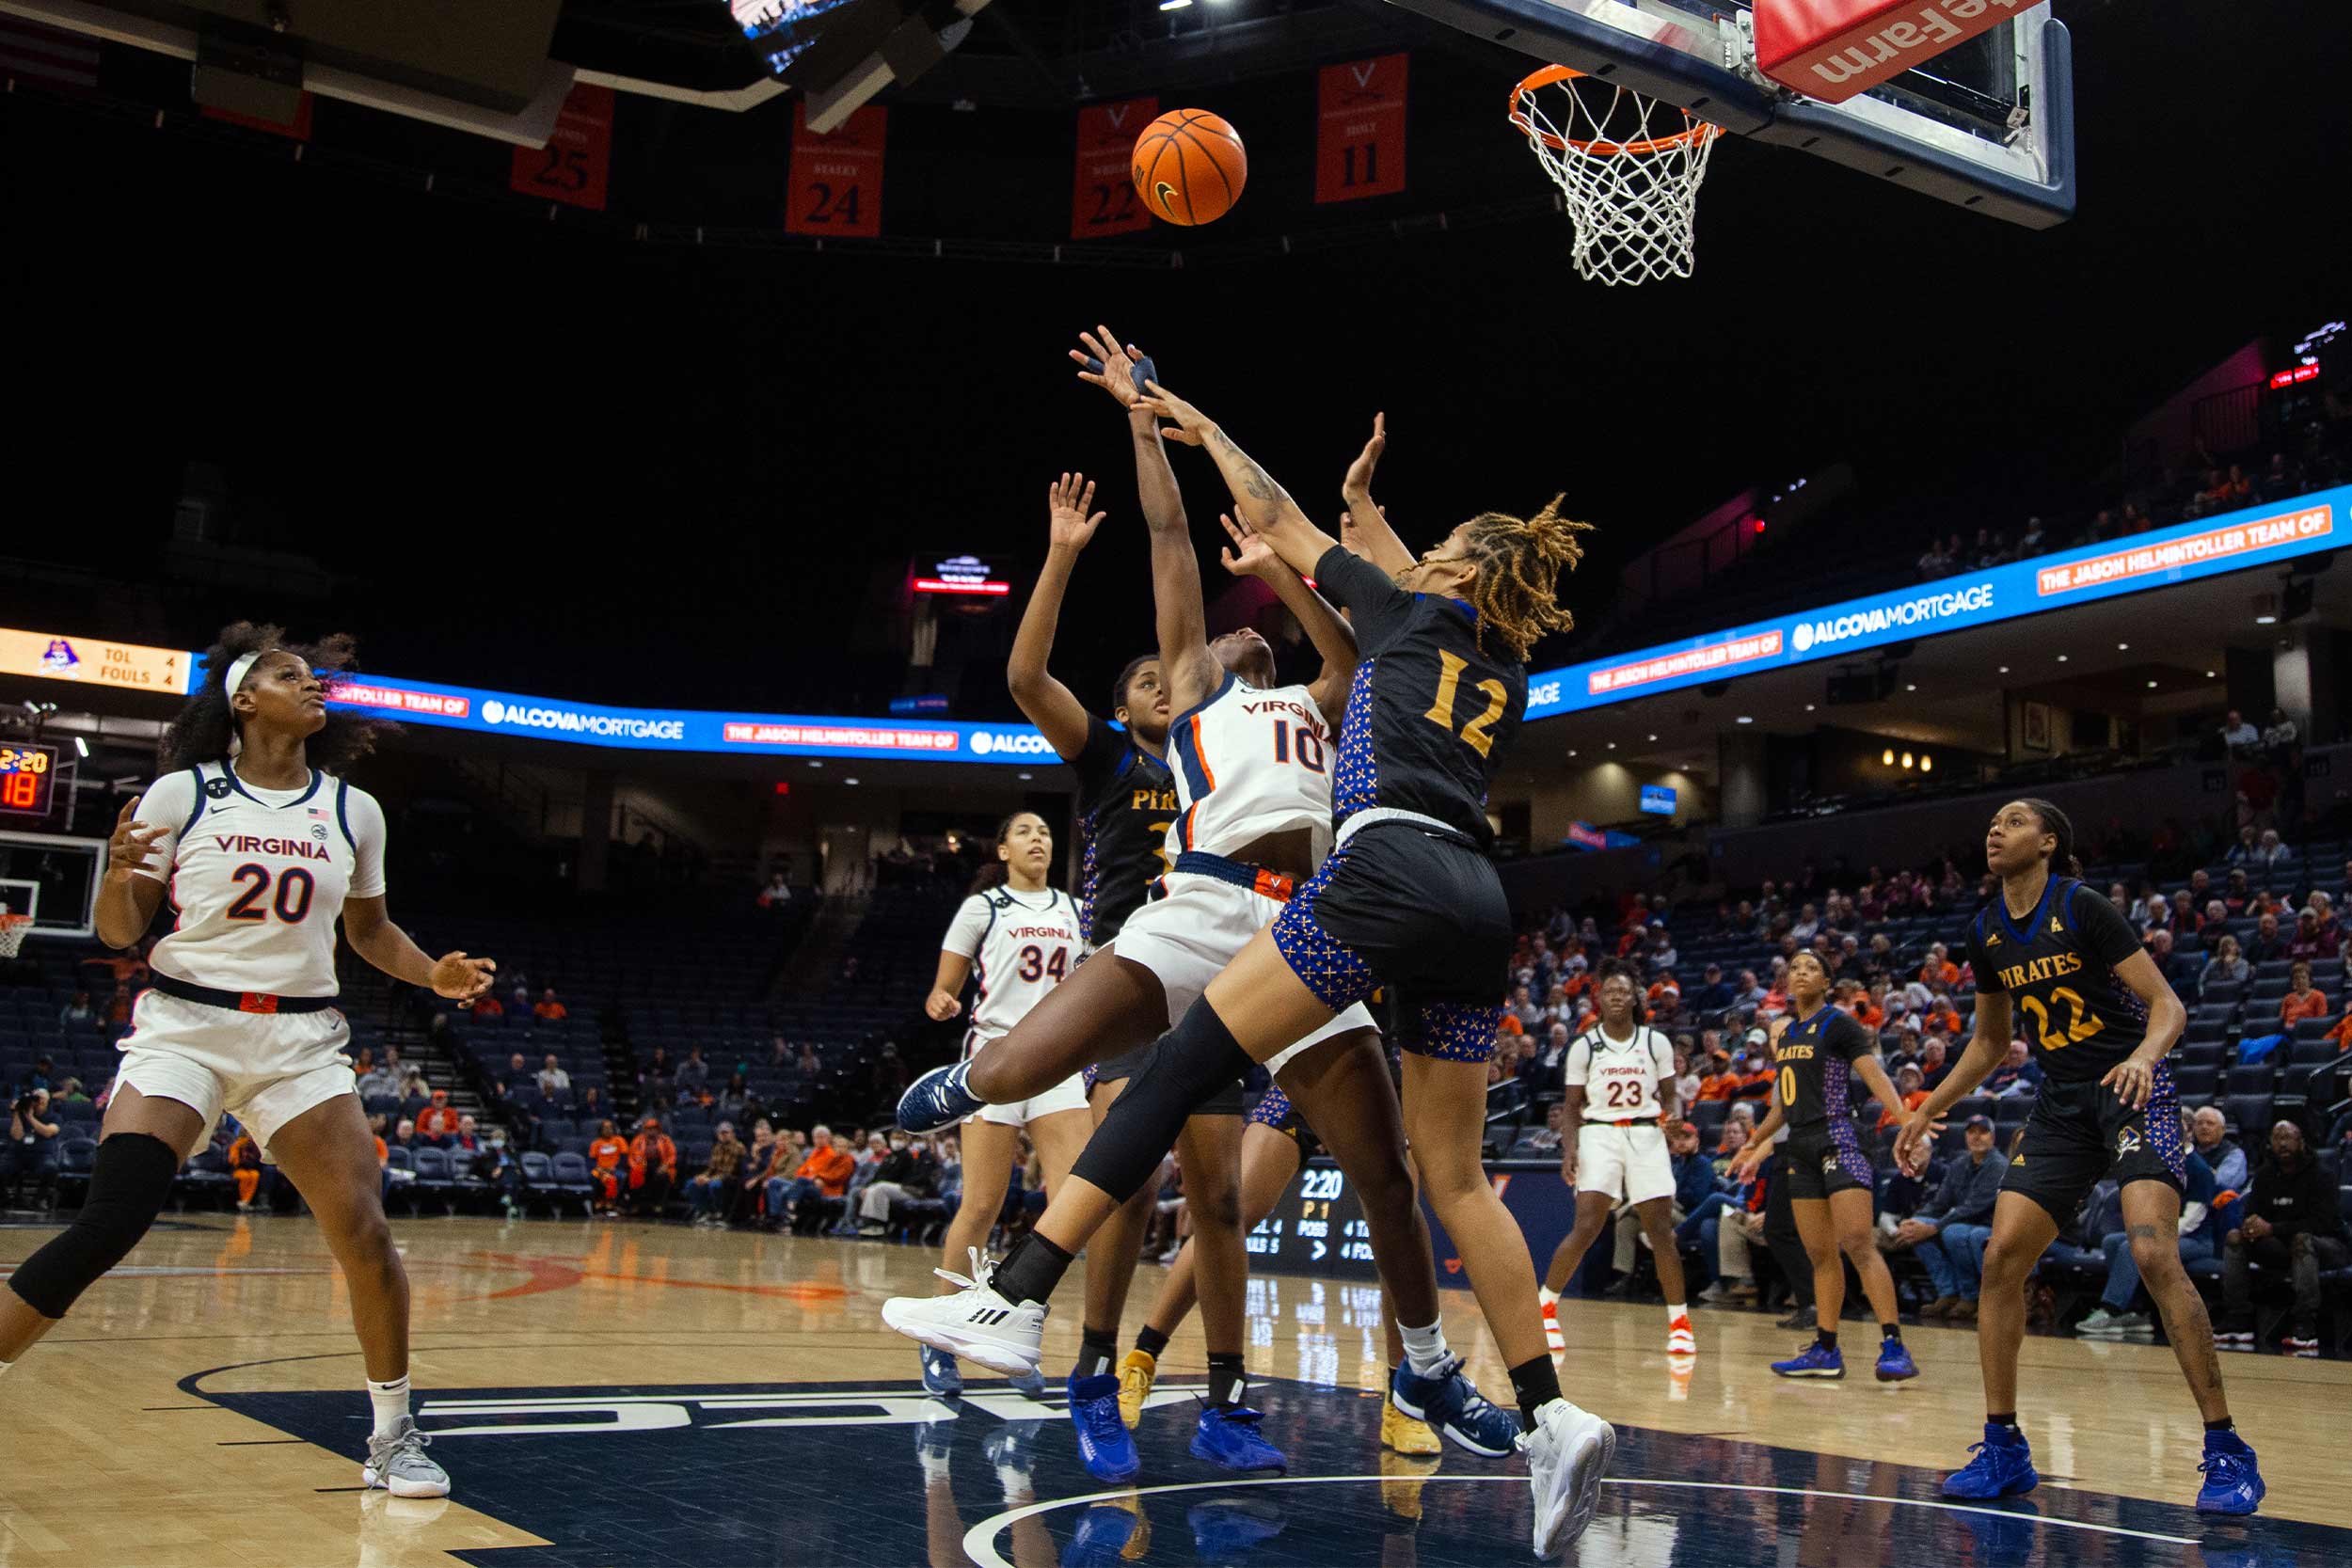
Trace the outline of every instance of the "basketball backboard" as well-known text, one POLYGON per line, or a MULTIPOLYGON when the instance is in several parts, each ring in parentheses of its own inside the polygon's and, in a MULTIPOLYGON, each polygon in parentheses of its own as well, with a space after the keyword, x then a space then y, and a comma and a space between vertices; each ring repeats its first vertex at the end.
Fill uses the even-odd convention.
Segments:
POLYGON ((1772 84, 1756 71, 1749 8, 1734 0, 1391 0, 1404 8, 1545 62, 1565 65, 1680 107, 1731 133, 1795 149, 2022 227, 2046 228, 2071 217, 2076 201, 2071 47, 2067 31, 2044 3, 1881 86, 1837 105, 1808 99, 1772 84))
POLYGON ((94 935, 94 907, 103 876, 107 839, 0 831, 0 906, 10 913, 33 917, 32 936, 87 937, 94 935))

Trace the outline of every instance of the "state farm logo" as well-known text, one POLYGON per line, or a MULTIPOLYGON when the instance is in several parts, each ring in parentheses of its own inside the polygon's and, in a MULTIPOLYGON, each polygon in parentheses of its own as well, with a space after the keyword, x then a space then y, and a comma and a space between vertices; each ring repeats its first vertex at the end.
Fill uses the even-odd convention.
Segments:
POLYGON ((503 721, 506 707, 499 699, 491 698, 485 701, 482 710, 483 718, 487 724, 496 725, 503 721))
POLYGON ((974 731, 970 742, 970 752, 975 756, 1004 754, 1041 755, 1051 750, 1041 734, 993 734, 984 731, 974 731))

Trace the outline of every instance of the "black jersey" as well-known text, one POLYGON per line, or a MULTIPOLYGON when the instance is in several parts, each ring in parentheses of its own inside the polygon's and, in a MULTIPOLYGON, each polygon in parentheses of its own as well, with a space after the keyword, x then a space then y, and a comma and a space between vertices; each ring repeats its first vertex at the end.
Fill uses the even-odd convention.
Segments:
POLYGON ((1791 1022, 1775 1046, 1776 1091, 1793 1138, 1833 1132, 1838 1124, 1851 1124, 1853 1117, 1851 1063, 1875 1053, 1875 1040, 1853 1017, 1837 1007, 1826 1004, 1808 1019, 1791 1022))
POLYGON ((1967 952, 1979 995, 2008 993, 2017 1013, 2012 1027, 2028 1042, 2047 1079, 2063 1083, 2095 1082, 2143 1044, 2147 1013, 2137 994, 2115 974, 2115 967, 2141 950, 2137 937, 2106 895, 2070 878, 2051 877, 2031 916, 2013 920, 1999 895, 1977 914, 1967 952))
POLYGON ((1528 700, 1524 664, 1503 653, 1479 649, 1476 610, 1459 600, 1405 592, 1371 563, 1336 546, 1315 564, 1317 589, 1347 612, 1361 656, 1342 725, 1334 802, 1338 823, 1368 808, 1400 809, 1438 820, 1486 847, 1492 837, 1484 804, 1488 779, 1517 735, 1528 700))
POLYGON ((1173 778, 1166 764, 1136 747, 1127 733, 1089 715, 1088 737, 1079 754, 1070 760, 1079 778, 1078 808, 1084 845, 1080 896, 1081 928, 1090 945, 1099 946, 1115 939, 1127 917, 1143 903, 1151 884, 1167 867, 1161 850, 1166 832, 1178 811, 1173 778))

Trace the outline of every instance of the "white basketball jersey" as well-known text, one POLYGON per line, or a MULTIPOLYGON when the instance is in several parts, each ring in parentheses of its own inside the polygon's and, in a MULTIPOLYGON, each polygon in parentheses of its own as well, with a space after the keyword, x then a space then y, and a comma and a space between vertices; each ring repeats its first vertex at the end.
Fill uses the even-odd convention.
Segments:
POLYGON ((1659 1082, 1673 1077, 1672 1046, 1663 1034, 1645 1025, 1637 1025, 1629 1041, 1609 1039, 1602 1025, 1596 1024, 1570 1043, 1564 1069, 1564 1084, 1586 1087, 1583 1118, 1587 1122, 1656 1121, 1662 1110, 1658 1095, 1659 1082))
POLYGON ((159 780, 143 794, 135 821, 169 830, 155 847, 145 874, 167 881, 178 921, 150 955, 155 972, 182 981, 220 990, 299 997, 335 996, 339 990, 335 967, 337 922, 347 896, 373 897, 383 894, 383 813, 373 797, 319 769, 300 790, 278 791, 251 788, 222 765, 209 764, 159 780))
POLYGON ((1230 857, 1268 834, 1303 827, 1313 831, 1311 859, 1318 864, 1329 850, 1332 834, 1332 733, 1306 686, 1259 690, 1228 673, 1212 696, 1171 726, 1168 750, 1181 814, 1168 832, 1170 856, 1186 849, 1230 857))
POLYGON ((1002 886, 967 897, 943 939, 943 949, 972 958, 979 993, 971 1012, 973 1029, 991 1039, 1009 1032, 1042 996, 1075 968, 1085 950, 1078 907, 1069 894, 1054 888, 1031 894, 1002 886))

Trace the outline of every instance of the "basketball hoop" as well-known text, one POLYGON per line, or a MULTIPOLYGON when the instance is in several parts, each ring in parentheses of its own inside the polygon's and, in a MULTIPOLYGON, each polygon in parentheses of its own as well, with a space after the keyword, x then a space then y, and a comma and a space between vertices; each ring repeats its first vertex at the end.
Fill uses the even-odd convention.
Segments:
POLYGON ((1631 286, 1670 277, 1689 277, 1693 268, 1696 200, 1712 147, 1722 129, 1655 99, 1556 64, 1529 74, 1512 90, 1509 119, 1527 135, 1531 147, 1565 200, 1574 230, 1573 263, 1580 277, 1631 286))
POLYGON ((0 911, 0 958, 13 958, 19 955, 23 942, 30 932, 34 924, 33 917, 0 911))

